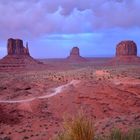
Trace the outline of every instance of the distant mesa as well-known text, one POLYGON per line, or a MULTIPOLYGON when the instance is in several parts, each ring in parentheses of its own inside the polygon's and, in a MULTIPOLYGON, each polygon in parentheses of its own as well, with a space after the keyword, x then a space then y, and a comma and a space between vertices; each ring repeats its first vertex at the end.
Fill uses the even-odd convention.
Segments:
POLYGON ((0 68, 18 68, 29 67, 37 64, 41 64, 42 63, 38 61, 31 57, 30 54, 28 46, 28 43, 26 43, 26 47, 24 47, 23 42, 21 39, 16 39, 10 38, 9 40, 8 38, 7 45, 7 54, 4 58, 0 60, 0 68))
POLYGON ((69 55, 67 59, 70 61, 86 61, 86 59, 85 58, 80 56, 80 51, 78 47, 73 47, 70 53, 70 57, 69 55))
POLYGON ((114 58, 112 62, 118 64, 123 64, 136 63, 140 63, 140 59, 137 55, 137 46, 135 42, 131 40, 124 40, 126 41, 122 41, 117 44, 116 49, 116 57, 114 58))
POLYGON ((70 53, 70 56, 73 57, 78 56, 79 58, 80 54, 79 49, 78 47, 73 47, 70 53))

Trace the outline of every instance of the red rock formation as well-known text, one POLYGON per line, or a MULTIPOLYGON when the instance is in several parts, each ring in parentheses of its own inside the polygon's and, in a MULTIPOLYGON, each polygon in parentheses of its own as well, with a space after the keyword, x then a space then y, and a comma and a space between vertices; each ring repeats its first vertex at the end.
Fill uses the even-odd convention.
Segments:
POLYGON ((72 57, 76 57, 74 56, 78 57, 77 56, 79 57, 80 55, 79 48, 77 47, 73 47, 70 53, 71 58, 72 57))
POLYGON ((28 45, 26 49, 23 45, 23 41, 19 39, 15 39, 9 38, 11 39, 8 39, 7 47, 8 55, 29 55, 28 45))
POLYGON ((137 46, 135 42, 133 41, 127 40, 129 41, 122 41, 117 45, 116 50, 116 56, 137 56, 137 46))
POLYGON ((28 66, 29 67, 33 66, 32 65, 40 64, 42 63, 32 58, 30 55, 28 47, 28 44, 26 44, 26 47, 24 47, 23 42, 21 39, 14 39, 10 38, 9 40, 8 38, 7 49, 7 56, 6 56, 1 60, 0 61, 0 69, 7 68, 5 69, 10 68, 10 69, 13 68, 23 68, 28 66))
POLYGON ((80 52, 78 47, 73 47, 70 53, 70 57, 69 55, 68 60, 73 61, 86 61, 86 59, 80 56, 80 52))
POLYGON ((110 64, 135 64, 140 63, 140 59, 137 55, 137 46, 135 42, 130 40, 125 40, 127 41, 121 41, 121 42, 117 44, 116 51, 116 56, 115 58, 111 60, 110 64))

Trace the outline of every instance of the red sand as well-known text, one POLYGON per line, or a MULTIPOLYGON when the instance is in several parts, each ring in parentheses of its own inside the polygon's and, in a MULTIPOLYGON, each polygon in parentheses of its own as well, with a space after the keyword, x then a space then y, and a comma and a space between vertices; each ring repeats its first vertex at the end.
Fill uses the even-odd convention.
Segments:
POLYGON ((25 69, 14 71, 10 69, 6 72, 2 69, 0 73, 0 101, 29 99, 35 97, 36 99, 28 102, 18 103, 0 103, 0 107, 1 111, 0 116, 0 133, 1 137, 8 136, 12 138, 12 140, 22 140, 26 139, 33 140, 48 140, 51 138, 61 130, 63 122, 64 115, 73 115, 77 113, 80 109, 83 109, 87 116, 91 117, 94 121, 95 125, 96 134, 100 134, 108 132, 111 128, 118 127, 124 130, 129 129, 137 127, 140 127, 140 65, 135 65, 108 66, 106 65, 102 66, 103 61, 98 65, 91 61, 84 63, 68 63, 65 61, 55 60, 50 61, 45 61, 46 65, 42 68, 34 67, 29 70, 25 69), (54 92, 54 89, 60 86, 71 82, 72 80, 76 80, 79 82, 76 84, 71 84, 67 86, 58 94, 49 98, 39 99, 37 97, 46 95, 54 92))

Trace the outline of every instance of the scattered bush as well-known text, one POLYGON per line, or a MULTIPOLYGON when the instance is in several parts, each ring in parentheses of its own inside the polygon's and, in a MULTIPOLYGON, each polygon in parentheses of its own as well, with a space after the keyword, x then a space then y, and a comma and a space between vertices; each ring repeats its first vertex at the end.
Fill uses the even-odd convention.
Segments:
POLYGON ((56 140, 140 140, 140 129, 137 129, 131 130, 126 133, 123 132, 119 129, 115 129, 111 131, 109 135, 102 137, 103 136, 96 138, 98 137, 95 137, 93 122, 88 118, 87 119, 83 113, 79 113, 77 116, 73 117, 70 119, 65 119, 64 122, 64 130, 60 133, 59 133, 55 139, 56 140))
POLYGON ((128 131, 127 133, 123 133, 120 129, 113 129, 115 130, 111 131, 110 135, 105 138, 105 140, 140 140, 140 129, 136 129, 128 131))

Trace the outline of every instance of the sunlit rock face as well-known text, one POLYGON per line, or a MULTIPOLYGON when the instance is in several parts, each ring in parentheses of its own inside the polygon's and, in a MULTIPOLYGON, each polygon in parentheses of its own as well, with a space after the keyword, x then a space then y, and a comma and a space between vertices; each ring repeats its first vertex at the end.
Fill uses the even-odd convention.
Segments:
POLYGON ((30 55, 29 53, 28 44, 25 48, 23 45, 23 41, 20 39, 15 39, 9 38, 11 39, 8 39, 7 45, 7 49, 8 55, 30 55))
POLYGON ((86 61, 86 59, 85 58, 80 56, 80 51, 78 47, 73 47, 70 53, 70 57, 69 55, 68 60, 73 61, 86 61))
POLYGON ((137 46, 135 42, 131 40, 124 40, 126 41, 122 41, 117 44, 116 49, 116 57, 115 57, 111 60, 110 64, 138 64, 140 63, 140 59, 137 55, 137 46))
POLYGON ((119 56, 137 56, 137 46, 135 42, 130 40, 126 41, 121 41, 121 42, 117 44, 116 50, 116 54, 117 58, 119 56))

